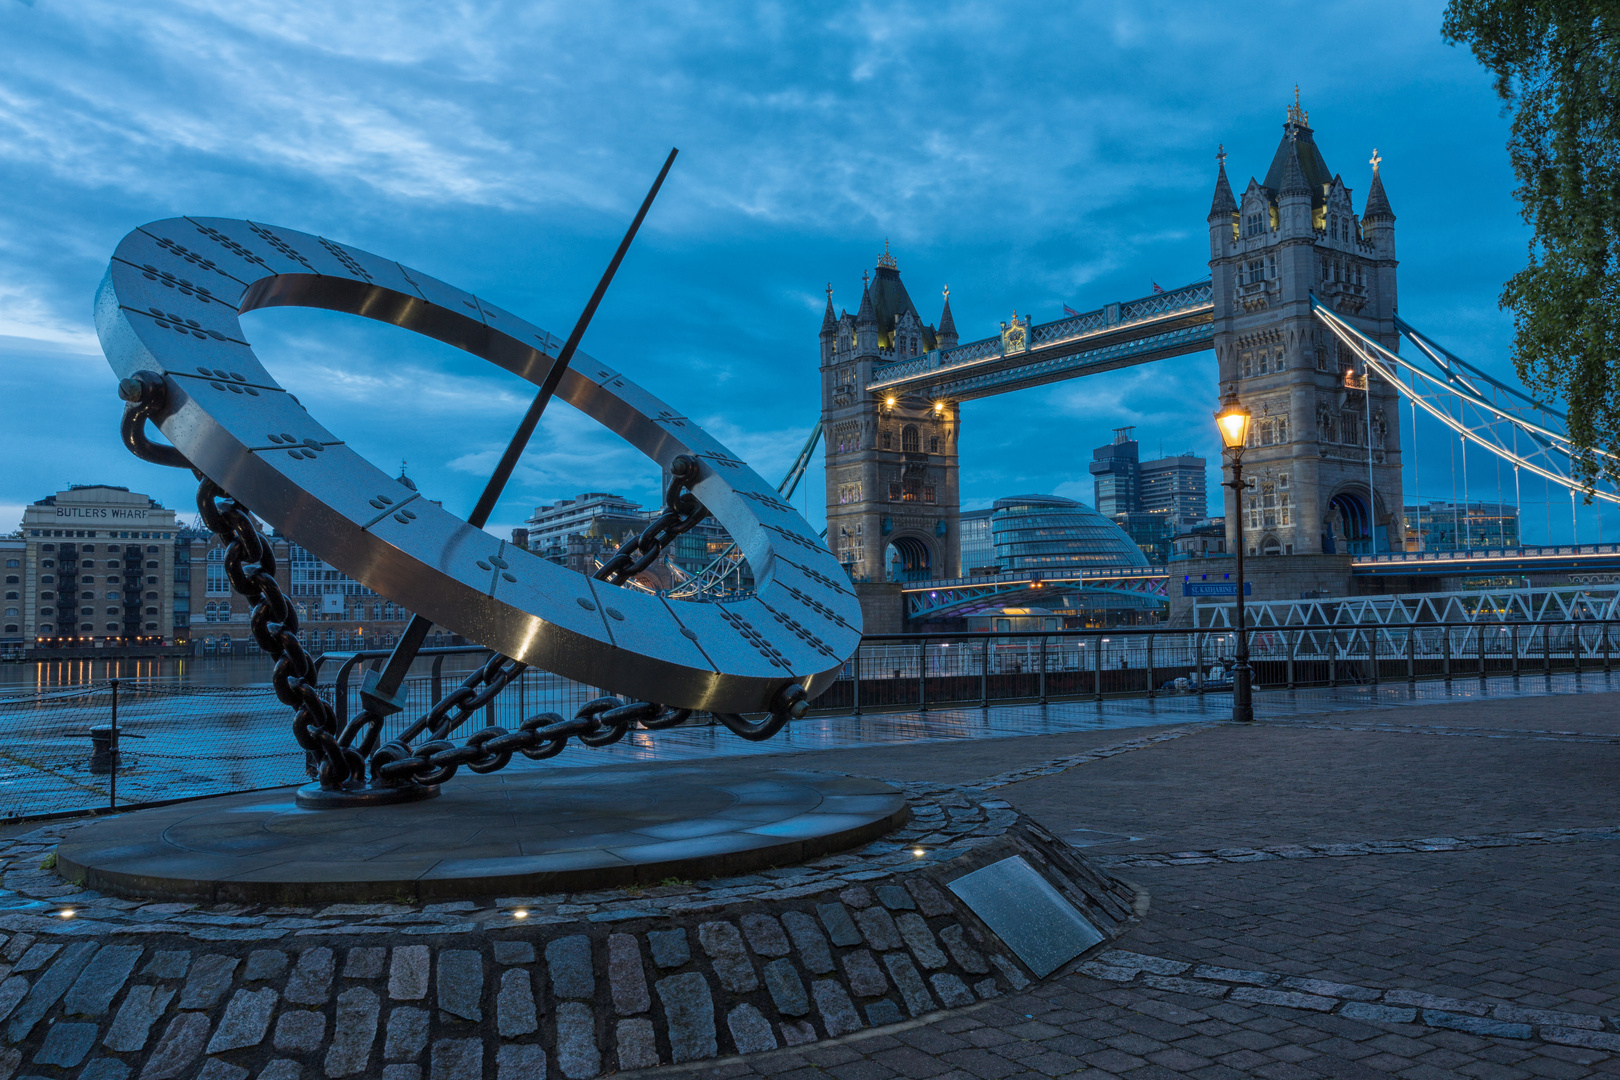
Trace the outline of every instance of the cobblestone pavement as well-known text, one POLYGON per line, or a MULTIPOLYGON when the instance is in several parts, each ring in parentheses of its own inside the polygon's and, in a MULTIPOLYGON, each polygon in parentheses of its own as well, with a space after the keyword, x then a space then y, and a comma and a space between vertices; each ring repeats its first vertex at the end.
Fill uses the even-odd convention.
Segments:
POLYGON ((1183 714, 1183 723, 1091 730, 1032 722, 1024 738, 971 738, 972 711, 935 719, 964 729, 949 741, 758 755, 757 768, 825 769, 898 780, 929 806, 898 843, 744 879, 617 893, 418 906, 380 904, 268 910, 81 897, 39 866, 64 823, 1 842, 0 947, 0 1080, 294 1080, 376 1075, 389 1080, 588 1080, 608 1069, 711 1080, 763 1076, 802 1080, 1033 1080, 1040 1077, 1502 1077, 1620 1076, 1620 813, 1611 782, 1620 761, 1620 695, 1550 681, 1523 698, 1407 699, 1356 712, 1335 699, 1313 712, 1308 696, 1248 727, 1183 714), (927 890, 879 888, 887 863, 989 834, 1020 813, 1080 845, 1095 864, 1137 884, 1140 921, 1103 950, 1032 986, 1009 960, 977 952, 927 890), (792 901, 798 917, 712 916, 739 894, 792 901), (650 1008, 669 1020, 669 1038, 654 1039, 650 1008), (768 1002, 799 1021, 771 1023, 761 1011, 768 1002), (742 995, 723 1008, 711 988, 742 995), (838 904, 814 902, 839 885, 838 904))
POLYGON ((1490 700, 1281 717, 1252 726, 1200 725, 1183 738, 1165 730, 1135 753, 1096 754, 1112 741, 1063 735, 1017 741, 992 761, 970 746, 841 762, 837 753, 798 755, 795 764, 912 777, 955 775, 972 764, 1001 797, 1058 833, 1074 835, 1094 860, 1144 887, 1153 899, 1143 922, 1108 951, 1031 990, 951 1013, 811 1046, 654 1072, 714 1080, 759 1076, 787 1080, 1034 1080, 1047 1077, 1328 1077, 1483 1078, 1620 1076, 1620 808, 1613 781, 1620 763, 1620 696, 1602 694, 1490 700))

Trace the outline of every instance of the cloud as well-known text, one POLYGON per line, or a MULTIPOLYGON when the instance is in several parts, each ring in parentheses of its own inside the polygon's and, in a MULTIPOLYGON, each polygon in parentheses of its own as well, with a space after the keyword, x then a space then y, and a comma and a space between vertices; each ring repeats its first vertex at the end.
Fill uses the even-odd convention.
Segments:
MULTIPOLYGON (((1505 374, 1509 323, 1494 307, 1499 284, 1523 262, 1524 228, 1514 215, 1502 120, 1485 72, 1438 38, 1439 3, 1376 2, 1342 10, 1286 1, 1262 24, 1182 3, 918 3, 745 6, 438 2, 358 6, 308 0, 164 0, 140 5, 84 0, 74 4, 0 5, 8 62, 0 77, 0 186, 0 365, 31 365, 6 386, 50 407, 51 425, 18 424, 0 498, 18 504, 47 494, 66 459, 82 477, 122 477, 185 506, 184 483, 131 461, 118 444, 111 376, 98 366, 89 302, 117 240, 138 223, 185 212, 248 216, 344 239, 473 290, 565 336, 670 144, 683 153, 589 330, 585 348, 711 430, 775 483, 818 416, 817 334, 828 280, 840 309, 857 307, 860 275, 890 238, 912 295, 933 321, 945 281, 963 338, 985 336, 1014 308, 1043 319, 1195 280, 1207 272, 1205 226, 1216 144, 1225 143, 1235 183, 1266 169, 1297 80, 1330 164, 1362 195, 1371 145, 1379 145, 1401 230, 1402 314, 1442 324, 1456 350, 1505 374), (1379 28, 1376 51, 1343 49, 1371 26, 1379 28)), ((532 390, 481 361, 393 330, 325 313, 274 312, 247 321, 270 367, 330 426, 381 466, 404 458, 423 489, 457 509, 471 506, 532 390)), ((1085 462, 1115 427, 1135 425, 1145 448, 1212 450, 1213 364, 1207 354, 982 401, 964 407, 963 502, 976 506, 1015 491, 1090 491, 1085 462)), ((494 517, 516 525, 538 504, 594 489, 657 502, 657 469, 612 434, 561 405, 549 411, 494 517)), ((819 458, 805 479, 814 518, 822 484, 819 458)))

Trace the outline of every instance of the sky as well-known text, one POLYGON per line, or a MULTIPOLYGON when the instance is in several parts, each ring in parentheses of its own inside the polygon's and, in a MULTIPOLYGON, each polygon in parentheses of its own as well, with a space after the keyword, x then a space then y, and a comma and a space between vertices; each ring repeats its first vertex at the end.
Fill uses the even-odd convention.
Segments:
MULTIPOLYGON (((581 346, 691 416, 771 480, 784 474, 818 417, 817 337, 829 282, 838 308, 857 308, 861 277, 888 243, 924 320, 936 322, 944 285, 963 341, 990 335, 1016 309, 1040 322, 1207 277, 1206 223, 1219 145, 1236 189, 1267 169, 1296 83, 1327 162, 1364 202, 1374 146, 1397 221, 1401 313, 1463 356, 1507 377, 1511 321, 1496 305, 1502 282, 1524 264, 1528 232, 1514 204, 1501 106, 1472 54, 1440 40, 1440 2, 1273 3, 1262 20, 1204 3, 556 3, 0 0, 0 502, 0 531, 21 518, 22 507, 74 482, 128 485, 190 515, 195 491, 188 475, 137 461, 120 446, 115 381, 96 342, 90 303, 113 248, 136 225, 182 214, 250 218, 343 240, 452 282, 565 337, 671 145, 681 155, 581 346)), ((257 353, 323 423, 383 469, 405 466, 424 493, 465 514, 522 415, 532 388, 482 361, 392 327, 326 312, 277 309, 243 317, 257 353)), ((1204 353, 964 404, 961 442, 964 509, 1013 493, 1056 493, 1091 501, 1090 450, 1132 424, 1147 456, 1191 450, 1216 460, 1214 355, 1204 353)), ((592 489, 657 502, 657 466, 566 405, 550 407, 489 524, 501 536, 542 505, 592 489)), ((821 455, 794 502, 816 526, 824 523, 821 455)), ((1430 493, 1449 482, 1438 459, 1420 479, 1430 493)))

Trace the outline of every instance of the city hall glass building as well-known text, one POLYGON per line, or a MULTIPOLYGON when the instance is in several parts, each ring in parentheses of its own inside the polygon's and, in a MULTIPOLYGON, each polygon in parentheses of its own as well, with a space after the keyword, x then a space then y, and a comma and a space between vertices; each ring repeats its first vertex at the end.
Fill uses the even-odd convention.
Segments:
POLYGON ((1094 509, 1076 501, 1054 496, 1023 495, 996 500, 990 522, 997 564, 1004 572, 1110 566, 1149 566, 1149 560, 1123 529, 1094 509))

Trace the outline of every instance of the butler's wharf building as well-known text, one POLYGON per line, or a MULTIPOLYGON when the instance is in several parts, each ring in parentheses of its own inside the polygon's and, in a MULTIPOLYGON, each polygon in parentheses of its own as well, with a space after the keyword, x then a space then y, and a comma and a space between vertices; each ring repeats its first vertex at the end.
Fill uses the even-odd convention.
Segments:
POLYGON ((175 513, 146 495, 113 485, 74 485, 27 506, 19 532, 20 550, 6 550, 0 632, 7 640, 20 641, 24 650, 129 645, 161 645, 175 641, 177 613, 184 628, 189 610, 189 572, 176 582, 175 551, 178 526, 175 513))

